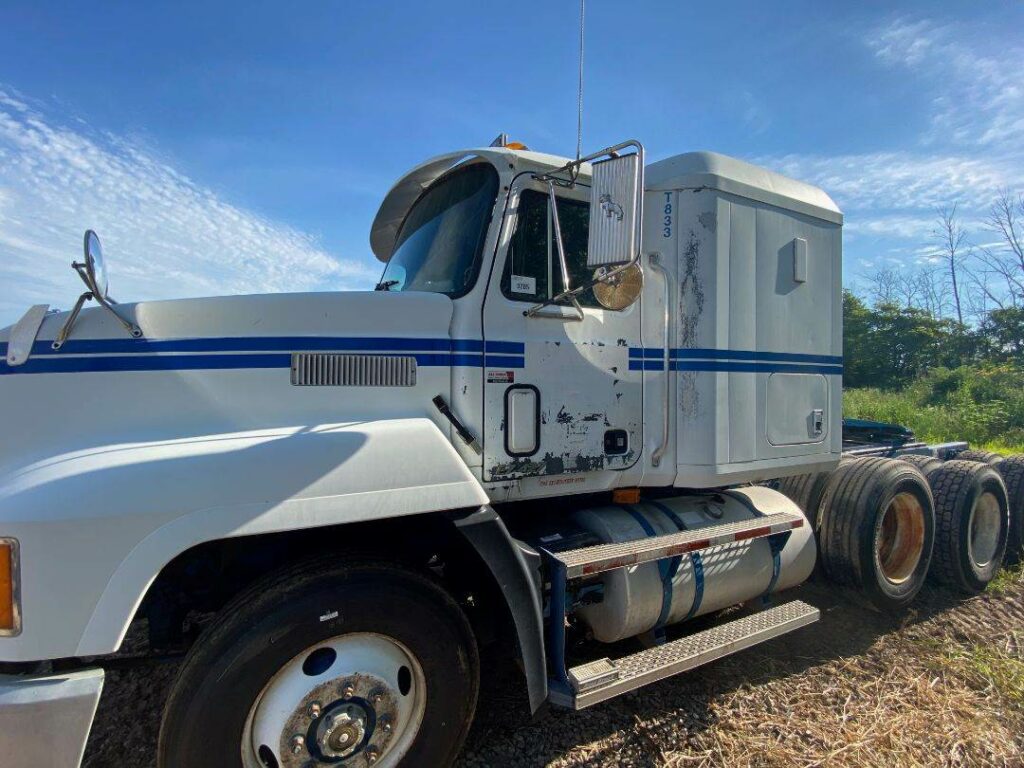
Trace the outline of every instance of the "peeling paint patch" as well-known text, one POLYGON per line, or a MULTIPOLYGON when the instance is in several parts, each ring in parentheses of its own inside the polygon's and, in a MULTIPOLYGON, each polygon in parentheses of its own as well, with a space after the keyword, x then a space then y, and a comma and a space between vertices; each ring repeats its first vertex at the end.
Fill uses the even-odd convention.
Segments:
POLYGON ((698 217, 698 222, 707 230, 713 233, 715 233, 717 229, 717 214, 713 211, 709 211, 700 214, 698 217))
MULTIPOLYGON (((694 348, 698 346, 698 328, 705 304, 705 296, 699 268, 700 240, 694 231, 690 230, 684 254, 683 275, 680 285, 680 346, 686 348, 694 348)), ((699 406, 698 394, 695 375, 690 371, 678 377, 679 394, 678 402, 681 413, 690 418, 696 417, 699 406)))
POLYGON ((699 401, 698 392, 696 384, 696 373, 692 371, 680 372, 679 379, 679 406, 681 414, 685 417, 692 418, 697 418, 699 407, 699 401))
POLYGON ((702 283, 700 279, 699 268, 700 241, 695 232, 690 230, 684 256, 684 273, 680 285, 680 341, 682 347, 697 347, 697 327, 704 309, 705 297, 702 283))
POLYGON ((604 468, 605 460, 604 455, 590 456, 577 455, 575 458, 575 470, 581 472, 601 470, 604 468))
POLYGON ((544 474, 544 462, 540 461, 536 461, 526 458, 516 458, 509 462, 497 464, 492 468, 492 480, 498 481, 512 478, 516 476, 530 476, 544 474))

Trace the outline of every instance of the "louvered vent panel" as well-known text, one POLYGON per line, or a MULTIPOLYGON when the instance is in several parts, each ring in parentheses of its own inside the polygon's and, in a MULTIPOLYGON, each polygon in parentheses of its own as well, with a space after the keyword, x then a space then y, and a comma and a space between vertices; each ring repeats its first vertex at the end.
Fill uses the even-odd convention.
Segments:
POLYGON ((414 386, 416 382, 416 359, 411 356, 357 355, 323 353, 292 353, 291 384, 298 386, 355 386, 378 387, 405 387, 414 386))

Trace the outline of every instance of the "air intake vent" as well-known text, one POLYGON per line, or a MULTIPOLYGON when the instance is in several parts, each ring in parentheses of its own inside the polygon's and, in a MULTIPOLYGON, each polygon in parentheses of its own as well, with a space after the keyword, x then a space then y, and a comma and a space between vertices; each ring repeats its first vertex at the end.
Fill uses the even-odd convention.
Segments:
POLYGON ((319 353, 292 353, 291 384, 298 386, 353 386, 376 387, 405 387, 414 386, 416 382, 416 359, 411 356, 359 355, 319 353))

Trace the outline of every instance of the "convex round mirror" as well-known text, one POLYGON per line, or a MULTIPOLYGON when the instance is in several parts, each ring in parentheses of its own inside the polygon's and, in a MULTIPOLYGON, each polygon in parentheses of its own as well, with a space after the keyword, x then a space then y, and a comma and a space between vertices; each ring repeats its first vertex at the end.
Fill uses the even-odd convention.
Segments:
POLYGON ((594 280, 598 281, 593 285, 593 291, 596 299, 604 307, 611 310, 622 310, 633 304, 640 295, 642 288, 642 272, 638 264, 634 263, 625 269, 609 278, 604 278, 605 274, 611 270, 602 267, 595 271, 594 280))
POLYGON ((105 299, 108 293, 108 280, 103 257, 101 244, 98 235, 92 230, 86 230, 84 240, 84 264, 86 273, 85 277, 87 285, 91 291, 99 297, 105 299))

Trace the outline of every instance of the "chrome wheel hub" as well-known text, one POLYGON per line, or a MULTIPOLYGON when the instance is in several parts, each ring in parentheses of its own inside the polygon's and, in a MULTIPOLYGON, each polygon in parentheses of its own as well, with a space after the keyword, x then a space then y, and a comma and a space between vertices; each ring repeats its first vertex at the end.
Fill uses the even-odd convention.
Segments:
POLYGON ((368 712, 356 704, 345 704, 334 714, 324 715, 317 728, 317 743, 321 753, 328 757, 347 757, 355 752, 364 741, 366 733, 368 712))
POLYGON ((292 659, 273 677, 252 705, 243 735, 242 752, 244 768, 318 768, 322 766, 374 766, 378 768, 394 767, 408 750, 419 731, 425 708, 425 681, 420 664, 402 644, 391 638, 367 632, 339 636, 310 648, 292 659))
POLYGON ((995 557, 998 551, 1000 536, 1002 532, 1002 511, 999 501, 992 493, 986 492, 981 495, 971 510, 969 523, 968 540, 968 554, 975 567, 980 569, 989 565, 995 557))

